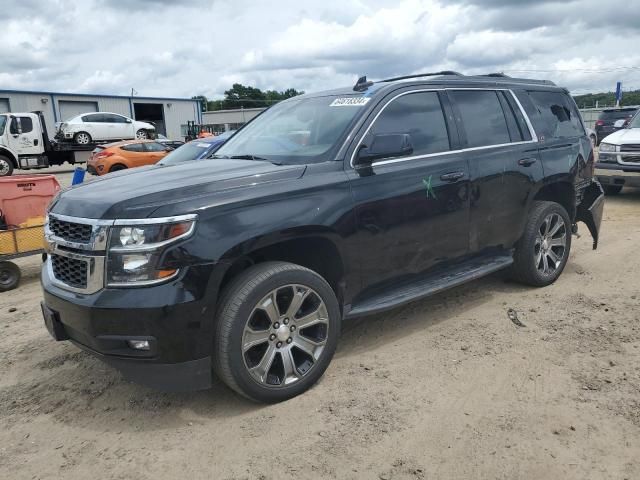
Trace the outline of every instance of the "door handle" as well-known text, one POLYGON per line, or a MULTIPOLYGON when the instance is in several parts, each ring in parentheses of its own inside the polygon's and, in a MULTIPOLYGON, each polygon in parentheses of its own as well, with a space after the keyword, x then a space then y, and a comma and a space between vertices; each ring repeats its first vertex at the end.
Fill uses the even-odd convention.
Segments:
POLYGON ((450 172, 452 173, 447 173, 440 176, 440 179, 444 181, 452 182, 456 181, 460 179, 465 176, 464 172, 450 172))
POLYGON ((534 158, 523 158, 518 161, 518 164, 522 166, 527 167, 533 164, 538 160, 534 158))

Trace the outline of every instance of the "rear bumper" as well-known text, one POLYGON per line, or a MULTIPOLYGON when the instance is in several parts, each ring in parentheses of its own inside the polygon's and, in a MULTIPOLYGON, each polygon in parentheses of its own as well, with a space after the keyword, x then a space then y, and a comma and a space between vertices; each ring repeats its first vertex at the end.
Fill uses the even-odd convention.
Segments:
POLYGON ((587 225, 593 239, 593 249, 597 248, 599 239, 599 235, 604 205, 604 192, 601 185, 597 180, 593 180, 582 192, 582 197, 581 201, 577 207, 576 221, 581 221, 587 225))

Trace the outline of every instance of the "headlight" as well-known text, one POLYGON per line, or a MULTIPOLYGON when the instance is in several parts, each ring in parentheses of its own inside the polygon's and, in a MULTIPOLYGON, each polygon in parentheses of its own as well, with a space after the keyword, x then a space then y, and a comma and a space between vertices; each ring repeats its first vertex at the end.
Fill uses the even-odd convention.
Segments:
POLYGON ((605 153, 616 152, 618 147, 615 145, 607 143, 601 143, 599 149, 600 153, 605 153))
POLYGON ((127 221, 125 225, 116 225, 111 227, 107 263, 107 284, 111 286, 140 285, 147 285, 162 282, 177 275, 178 269, 164 267, 161 263, 163 253, 168 246, 191 235, 195 227, 195 214, 167 219, 158 219, 159 223, 147 223, 142 221, 138 224, 134 221, 127 221))

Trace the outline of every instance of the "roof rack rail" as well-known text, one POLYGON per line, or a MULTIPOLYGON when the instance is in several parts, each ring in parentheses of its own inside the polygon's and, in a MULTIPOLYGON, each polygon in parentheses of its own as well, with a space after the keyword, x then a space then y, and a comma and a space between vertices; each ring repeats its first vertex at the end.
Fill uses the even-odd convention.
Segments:
POLYGON ((402 76, 380 80, 380 82, 389 82, 407 79, 413 78, 417 78, 431 76, 452 75, 457 76, 464 77, 464 75, 458 72, 452 71, 448 71, 433 72, 418 74, 402 76))
POLYGON ((353 90, 358 92, 366 90, 369 87, 373 85, 373 81, 367 81, 367 79, 366 75, 364 76, 359 77, 356 83, 353 88, 353 90))

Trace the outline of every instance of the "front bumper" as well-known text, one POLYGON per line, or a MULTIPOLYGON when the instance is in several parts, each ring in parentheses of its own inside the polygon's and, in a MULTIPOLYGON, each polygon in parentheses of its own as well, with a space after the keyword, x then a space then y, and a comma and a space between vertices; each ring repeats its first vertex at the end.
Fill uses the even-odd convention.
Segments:
POLYGON ((184 278, 153 287, 122 289, 106 288, 92 294, 80 294, 64 290, 52 282, 47 269, 43 268, 41 277, 44 293, 43 312, 47 329, 56 340, 68 340, 121 371, 125 378, 160 390, 181 391, 205 389, 211 387, 211 361, 213 318, 212 307, 203 300, 193 296, 184 278), (129 346, 128 340, 148 340, 150 350, 135 350, 129 346))
POLYGON ((595 175, 603 185, 619 186, 640 187, 640 165, 634 166, 621 165, 616 163, 597 163, 595 171, 595 175))

